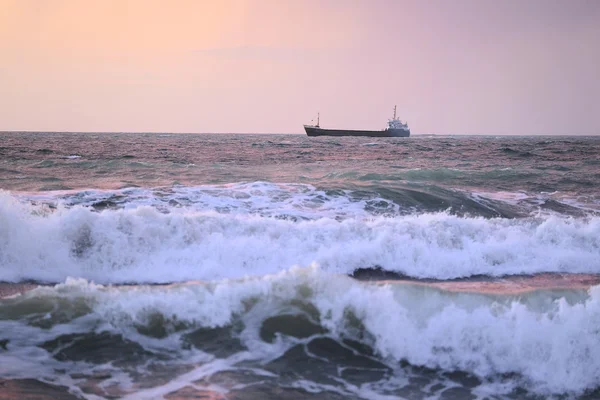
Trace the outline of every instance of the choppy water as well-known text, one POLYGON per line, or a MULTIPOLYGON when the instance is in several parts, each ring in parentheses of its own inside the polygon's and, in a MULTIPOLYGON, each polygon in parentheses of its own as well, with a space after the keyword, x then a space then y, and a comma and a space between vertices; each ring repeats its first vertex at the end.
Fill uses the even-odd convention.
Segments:
POLYGON ((449 291, 415 282, 387 283, 357 280, 349 276, 358 269, 377 267, 408 279, 487 281, 494 278, 543 273, 600 275, 600 137, 498 137, 310 138, 298 135, 228 135, 0 133, 0 281, 52 284, 0 302, 0 379, 33 379, 67 388, 81 398, 189 398, 202 395, 228 399, 309 398, 420 399, 600 397, 600 287, 543 288, 526 292, 449 291))

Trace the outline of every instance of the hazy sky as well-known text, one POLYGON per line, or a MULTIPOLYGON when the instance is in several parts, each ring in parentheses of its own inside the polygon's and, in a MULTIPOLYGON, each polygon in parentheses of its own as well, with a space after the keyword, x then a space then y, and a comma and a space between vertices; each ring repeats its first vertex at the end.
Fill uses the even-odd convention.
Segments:
POLYGON ((322 127, 382 129, 397 103, 401 119, 407 120, 413 133, 556 134, 600 134, 600 0, 164 0, 0 0, 0 130, 227 132, 267 132, 298 133, 320 110, 322 127))

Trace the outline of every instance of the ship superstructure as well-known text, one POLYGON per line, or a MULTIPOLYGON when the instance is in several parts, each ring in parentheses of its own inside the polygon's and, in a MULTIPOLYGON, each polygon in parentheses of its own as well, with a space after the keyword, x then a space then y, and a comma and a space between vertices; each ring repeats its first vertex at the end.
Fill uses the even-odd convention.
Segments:
POLYGON ((379 137, 410 137, 410 130, 407 124, 399 119, 396 114, 396 107, 395 105, 393 118, 388 120, 388 127, 385 129, 376 131, 364 130, 353 130, 331 129, 325 129, 320 127, 320 114, 317 115, 317 123, 314 125, 304 125, 305 132, 309 136, 356 136, 379 137))

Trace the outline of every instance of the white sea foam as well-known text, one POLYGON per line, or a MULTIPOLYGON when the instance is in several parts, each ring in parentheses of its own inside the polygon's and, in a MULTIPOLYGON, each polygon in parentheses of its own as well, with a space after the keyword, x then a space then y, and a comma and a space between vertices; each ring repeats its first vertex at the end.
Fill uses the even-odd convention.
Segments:
MULTIPOLYGON (((470 294, 452 294, 421 286, 365 283, 341 276, 329 274, 312 267, 257 278, 201 284, 192 283, 163 287, 104 287, 90 284, 82 280, 72 280, 53 288, 41 288, 27 294, 23 300, 38 298, 51 302, 58 298, 83 301, 92 308, 87 319, 103 321, 104 327, 139 341, 134 325, 141 324, 156 311, 171 320, 186 321, 198 326, 213 327, 231 324, 234 319, 242 318, 245 328, 240 337, 250 353, 236 357, 243 359, 271 359, 280 355, 297 341, 276 340, 273 344, 258 340, 260 322, 299 301, 311 304, 318 310, 318 322, 335 338, 351 337, 356 329, 353 319, 359 320, 378 355, 392 366, 402 359, 412 364, 449 371, 460 370, 474 374, 489 383, 506 374, 518 374, 511 381, 539 394, 579 393, 600 385, 600 348, 597 344, 600 327, 600 286, 572 295, 567 302, 564 293, 534 293, 516 298, 470 294)), ((169 391, 182 387, 198 377, 206 366, 169 382, 169 391)), ((44 337, 57 334, 68 326, 62 323, 49 330, 40 330, 44 337)), ((96 324, 79 319, 71 324, 75 329, 96 324)), ((171 345, 178 342, 167 338, 162 340, 171 345)), ((12 356, 10 352, 0 357, 12 356)))
POLYGON ((373 213, 392 214, 398 213, 399 206, 390 201, 371 195, 364 194, 354 199, 350 191, 342 190, 330 193, 317 189, 311 185, 299 184, 276 184, 265 182, 253 182, 219 185, 206 185, 195 187, 178 186, 152 189, 144 188, 130 188, 118 190, 101 190, 93 189, 81 191, 58 191, 16 194, 15 197, 26 203, 32 202, 69 206, 77 205, 91 206, 103 201, 112 201, 115 207, 132 209, 142 206, 152 206, 164 212, 181 208, 197 211, 214 211, 225 214, 256 214, 264 216, 279 216, 284 215, 303 219, 361 217, 373 215, 373 213), (365 211, 366 206, 370 207, 373 211, 365 211))
POLYGON ((470 197, 477 202, 485 204, 487 200, 499 201, 510 205, 523 207, 530 210, 539 210, 539 207, 550 201, 554 201, 567 207, 579 210, 583 212, 588 212, 597 213, 600 209, 600 197, 593 195, 581 195, 575 196, 571 193, 553 192, 543 192, 532 194, 520 191, 514 192, 499 191, 495 192, 485 192, 480 191, 470 193, 470 197))
POLYGON ((155 207, 140 205, 132 208, 96 212, 86 207, 60 207, 52 212, 41 205, 22 204, 10 196, 0 196, 0 281, 34 280, 59 282, 70 276, 81 277, 103 283, 144 282, 166 282, 234 278, 275 273, 296 265, 305 266, 316 263, 325 271, 346 274, 358 268, 378 266, 414 277, 447 279, 481 274, 494 276, 545 272, 600 273, 600 217, 570 218, 553 215, 522 219, 462 218, 444 213, 418 214, 388 218, 348 211, 346 218, 340 221, 327 216, 329 211, 322 211, 323 218, 308 220, 279 219, 277 213, 265 211, 266 216, 255 213, 221 213, 185 207, 171 208, 167 214, 155 207))
POLYGON ((497 192, 475 192, 471 194, 474 199, 484 198, 485 199, 497 200, 505 202, 509 204, 516 205, 523 200, 527 200, 531 198, 530 196, 523 192, 512 192, 501 191, 497 192))

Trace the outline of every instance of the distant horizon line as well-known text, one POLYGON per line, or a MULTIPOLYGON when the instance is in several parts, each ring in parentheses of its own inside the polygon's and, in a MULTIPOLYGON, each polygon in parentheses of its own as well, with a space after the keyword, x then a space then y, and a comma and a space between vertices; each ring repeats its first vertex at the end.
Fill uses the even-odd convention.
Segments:
MULTIPOLYGON (((31 130, 0 130, 0 134, 9 133, 73 133, 96 134, 162 134, 185 135, 203 134, 210 135, 297 135, 306 136, 306 133, 276 132, 278 133, 255 132, 180 132, 158 131, 70 131, 58 131, 53 130, 49 131, 31 130)), ((546 133, 516 133, 512 134, 490 133, 415 133, 411 132, 411 137, 416 136, 556 136, 575 136, 579 137, 592 136, 600 136, 600 133, 586 133, 568 134, 562 133, 558 134, 546 133)))

